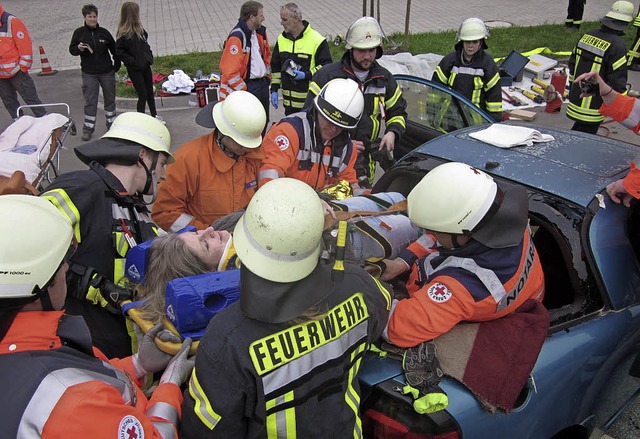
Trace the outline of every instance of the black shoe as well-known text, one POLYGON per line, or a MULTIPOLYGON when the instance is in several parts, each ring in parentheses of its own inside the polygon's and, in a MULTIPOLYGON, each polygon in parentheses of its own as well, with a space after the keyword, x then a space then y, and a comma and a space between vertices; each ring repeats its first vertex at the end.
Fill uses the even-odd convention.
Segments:
POLYGON ((91 138, 92 134, 91 132, 83 131, 82 138, 81 136, 82 141, 89 141, 91 138))
POLYGON ((640 62, 635 62, 628 66, 628 70, 636 71, 640 71, 640 62))

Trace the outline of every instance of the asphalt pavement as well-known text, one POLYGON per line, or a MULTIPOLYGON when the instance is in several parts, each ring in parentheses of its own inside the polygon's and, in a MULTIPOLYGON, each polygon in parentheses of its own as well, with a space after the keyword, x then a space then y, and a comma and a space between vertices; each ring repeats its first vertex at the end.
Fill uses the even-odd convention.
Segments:
MULTIPOLYGON (((61 168, 63 172, 85 168, 72 152, 73 148, 81 143, 80 136, 83 117, 83 104, 79 59, 68 54, 68 46, 73 30, 83 24, 81 9, 88 0, 1 0, 3 8, 24 20, 31 34, 34 45, 34 63, 32 74, 41 100, 45 103, 65 103, 69 105, 72 119, 77 123, 79 135, 65 140, 66 150, 61 152, 61 168), (60 71, 53 76, 36 76, 41 69, 37 49, 41 44, 44 48, 51 67, 60 71)), ((150 44, 156 55, 178 54, 191 52, 220 50, 228 32, 236 22, 242 0, 140 0, 142 22, 150 36, 150 44)), ((477 16, 494 25, 518 25, 523 26, 547 23, 562 23, 566 14, 567 1, 539 0, 532 2, 505 0, 449 0, 445 6, 440 2, 421 0, 412 4, 409 29, 411 33, 455 29, 465 17, 477 16)), ((297 0, 304 17, 321 33, 330 37, 345 33, 350 23, 362 15, 363 1, 346 2, 339 0, 297 0)), ((188 140, 205 134, 209 131, 195 124, 195 116, 199 109, 192 106, 196 100, 194 95, 171 98, 157 99, 158 112, 164 119, 171 133, 173 150, 188 140)), ((382 0, 379 16, 382 26, 388 34, 405 31, 406 1, 402 0, 382 0)), ((640 404, 636 403, 623 415, 623 419, 612 427, 608 434, 618 439, 634 439, 640 437, 640 404)), ((121 0, 102 0, 96 3, 99 8, 99 24, 115 34, 121 0)), ((560 113, 547 114, 542 106, 533 110, 538 114, 535 120, 524 124, 571 128, 572 122, 564 116, 566 103, 560 113)), ((263 1, 269 38, 272 45, 281 31, 278 6, 263 1)), ((640 144, 637 136, 613 122, 604 124, 600 134, 635 144, 640 144)), ((584 20, 597 20, 605 14, 613 1, 586 2, 584 20)), ((103 109, 100 103, 95 138, 106 131, 103 109)), ((11 123, 11 116, 0 107, 0 132, 11 123)), ((640 73, 630 71, 629 80, 632 88, 640 90, 640 73)), ((133 101, 118 99, 118 112, 134 108, 133 101)), ((271 122, 277 121, 283 114, 281 109, 271 112, 271 122)), ((377 2, 366 1, 367 5, 377 2)))

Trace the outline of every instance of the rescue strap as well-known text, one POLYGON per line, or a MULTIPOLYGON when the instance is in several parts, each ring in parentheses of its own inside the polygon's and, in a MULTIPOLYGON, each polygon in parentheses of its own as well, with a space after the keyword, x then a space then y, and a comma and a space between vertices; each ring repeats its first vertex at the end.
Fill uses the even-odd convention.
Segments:
POLYGON ((346 221, 355 217, 378 216, 399 213, 406 211, 407 207, 407 200, 403 200, 392 205, 387 209, 383 211, 355 211, 351 212, 347 211, 335 211, 335 220, 331 216, 325 219, 325 226, 324 231, 334 226, 336 220, 337 221, 346 221))
MULTIPOLYGON (((531 50, 527 52, 523 52, 522 55, 528 57, 535 54, 539 54, 559 56, 569 56, 573 53, 570 51, 559 51, 557 52, 547 47, 542 47, 531 50)), ((494 58, 494 62, 498 63, 507 57, 500 57, 498 58, 494 58)))

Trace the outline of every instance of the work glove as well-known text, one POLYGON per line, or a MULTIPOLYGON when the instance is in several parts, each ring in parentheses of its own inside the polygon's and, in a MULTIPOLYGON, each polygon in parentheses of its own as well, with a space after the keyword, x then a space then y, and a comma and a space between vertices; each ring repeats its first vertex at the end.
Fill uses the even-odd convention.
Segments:
POLYGON ((278 92, 276 91, 272 91, 271 94, 271 104, 276 110, 278 107, 278 92))
POLYGON ((436 347, 434 342, 424 342, 416 346, 408 349, 404 352, 402 363, 405 375, 407 385, 402 388, 402 393, 411 395, 414 399, 413 408, 418 414, 431 413, 446 409, 448 405, 448 398, 446 394, 439 386, 443 373, 436 355, 436 347))
POLYGON ((306 78, 306 75, 304 71, 294 69, 292 72, 296 76, 293 76, 293 79, 297 81, 302 80, 306 78))
POLYGON ((89 288, 86 295, 86 299, 92 303, 100 305, 106 310, 114 314, 123 314, 120 305, 124 300, 135 300, 135 291, 133 290, 121 287, 96 272, 92 277, 89 283, 89 288))
POLYGON ((171 359, 160 379, 160 384, 167 383, 172 383, 181 386, 189 377, 194 367, 195 361, 195 355, 189 358, 189 354, 192 341, 190 338, 186 338, 182 344, 180 351, 171 359))
MULTIPOLYGON (((158 348, 155 342, 155 338, 159 335, 164 328, 162 323, 160 322, 154 325, 143 337, 137 353, 133 355, 133 362, 137 377, 140 378, 149 373, 159 372, 165 369, 172 358, 170 354, 164 352, 158 348)), ((166 338, 166 333, 162 335, 166 338)))

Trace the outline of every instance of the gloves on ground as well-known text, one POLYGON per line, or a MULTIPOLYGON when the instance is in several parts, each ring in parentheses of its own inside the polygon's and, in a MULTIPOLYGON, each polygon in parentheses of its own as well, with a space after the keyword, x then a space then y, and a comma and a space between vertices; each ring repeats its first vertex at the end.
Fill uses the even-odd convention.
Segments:
POLYGON ((298 70, 293 70, 292 73, 294 73, 293 79, 297 81, 305 79, 306 75, 304 71, 298 70))
POLYGON ((172 383, 181 386, 189 377, 194 367, 195 361, 195 356, 188 357, 192 341, 189 337, 184 341, 180 350, 170 361, 160 379, 160 384, 167 383, 172 383))
POLYGON ((164 329, 163 324, 160 322, 154 325, 143 337, 140 343, 138 351, 133 357, 134 367, 136 371, 136 375, 139 379, 147 373, 153 373, 163 371, 172 359, 171 355, 160 350, 155 343, 155 339, 164 329))
POLYGON ((271 91, 271 104, 276 110, 278 107, 278 93, 277 91, 273 91, 272 93, 271 91))

